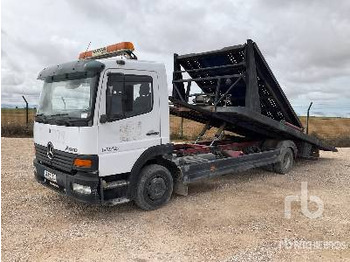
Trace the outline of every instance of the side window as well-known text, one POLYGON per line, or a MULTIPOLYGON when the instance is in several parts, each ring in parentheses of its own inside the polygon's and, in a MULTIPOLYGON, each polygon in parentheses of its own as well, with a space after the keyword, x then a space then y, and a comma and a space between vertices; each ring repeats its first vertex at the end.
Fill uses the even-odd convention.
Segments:
POLYGON ((127 95, 125 111, 126 117, 128 117, 146 113, 150 112, 152 110, 153 102, 152 78, 148 76, 144 76, 126 75, 125 78, 125 90, 127 95))
POLYGON ((152 111, 153 103, 153 79, 149 76, 130 75, 114 74, 109 74, 108 78, 107 87, 107 98, 109 102, 107 104, 107 111, 112 117, 120 119, 122 118, 126 118, 146 113, 152 111))
POLYGON ((107 96, 106 96, 108 101, 107 104, 107 113, 112 116, 115 117, 119 118, 123 117, 123 106, 124 84, 124 76, 121 74, 109 74, 108 76, 107 89, 107 96))

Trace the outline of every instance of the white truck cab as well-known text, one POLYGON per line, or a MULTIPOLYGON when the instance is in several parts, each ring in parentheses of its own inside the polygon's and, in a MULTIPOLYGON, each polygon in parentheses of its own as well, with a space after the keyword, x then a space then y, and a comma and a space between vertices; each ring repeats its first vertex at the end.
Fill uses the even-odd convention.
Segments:
POLYGON ((133 192, 129 192, 130 176, 139 159, 141 168, 153 154, 161 155, 170 150, 169 139, 169 118, 168 93, 165 68, 164 64, 136 60, 131 53, 133 47, 131 43, 119 43, 113 51, 99 51, 98 55, 72 62, 47 68, 40 73, 38 78, 44 81, 44 85, 34 126, 34 140, 36 152, 36 158, 34 162, 36 169, 36 176, 39 182, 84 201, 108 204, 114 204, 128 201, 133 192))

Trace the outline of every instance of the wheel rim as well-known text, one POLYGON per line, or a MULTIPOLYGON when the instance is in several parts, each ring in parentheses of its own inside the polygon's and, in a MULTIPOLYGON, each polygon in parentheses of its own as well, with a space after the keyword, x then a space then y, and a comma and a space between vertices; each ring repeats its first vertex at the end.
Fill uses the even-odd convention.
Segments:
POLYGON ((147 194, 151 200, 157 200, 162 198, 165 193, 167 189, 166 183, 164 179, 164 178, 158 176, 153 178, 152 178, 147 185, 146 189, 147 193, 147 194))

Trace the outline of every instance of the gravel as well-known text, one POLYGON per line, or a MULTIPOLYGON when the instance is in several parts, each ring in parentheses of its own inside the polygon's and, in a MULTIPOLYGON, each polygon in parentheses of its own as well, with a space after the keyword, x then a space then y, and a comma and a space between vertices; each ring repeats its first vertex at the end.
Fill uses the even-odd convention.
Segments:
MULTIPOLYGON (((142 211, 131 203, 112 207, 90 206, 60 195, 40 185, 34 180, 32 162, 34 152, 32 139, 2 138, 1 207, 1 217, 2 261, 194 261, 345 261, 350 261, 350 179, 350 148, 341 148, 338 153, 322 152, 319 160, 313 161, 300 160, 289 174, 284 176, 256 169, 194 184, 189 189, 189 197, 174 196, 168 205, 158 210, 148 212, 142 211), (319 196, 324 201, 324 212, 322 218, 310 219, 301 214, 299 202, 292 205, 292 219, 284 219, 284 198, 289 195, 299 195, 302 181, 308 181, 309 195, 319 196), (281 247, 280 242, 286 239, 292 241, 339 241, 348 245, 341 249, 306 249, 281 247)), ((316 206, 310 203, 309 210, 317 210, 316 206)))

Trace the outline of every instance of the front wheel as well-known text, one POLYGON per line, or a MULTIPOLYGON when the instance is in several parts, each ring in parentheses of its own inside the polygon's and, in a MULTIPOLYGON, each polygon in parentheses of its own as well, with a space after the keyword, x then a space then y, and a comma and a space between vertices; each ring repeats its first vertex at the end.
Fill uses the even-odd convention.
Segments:
POLYGON ((166 204, 170 200, 173 190, 173 179, 171 174, 168 169, 160 165, 152 164, 153 165, 145 166, 141 171, 140 176, 137 185, 135 202, 141 209, 148 210, 153 210, 158 208, 166 204))

